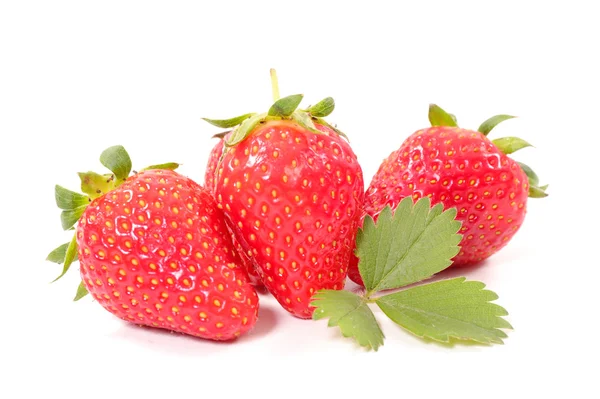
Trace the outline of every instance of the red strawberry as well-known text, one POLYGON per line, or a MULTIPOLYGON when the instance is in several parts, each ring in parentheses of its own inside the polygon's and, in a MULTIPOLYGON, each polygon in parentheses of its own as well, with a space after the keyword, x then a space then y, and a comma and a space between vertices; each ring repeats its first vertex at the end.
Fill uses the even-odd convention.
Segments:
MULTIPOLYGON (((76 244, 78 248, 81 278, 85 287, 98 303, 119 318, 136 324, 167 329, 209 339, 220 340, 232 339, 250 330, 257 320, 258 297, 250 284, 232 245, 222 212, 218 208, 210 193, 191 180, 171 170, 146 170, 128 178, 129 171, 113 167, 116 176, 111 177, 117 187, 97 196, 85 209, 76 227, 76 244)), ((70 196, 72 204, 82 198, 61 188, 57 188, 57 202, 65 208, 64 198, 70 196)), ((90 174, 85 174, 84 185, 90 183, 90 174)), ((96 190, 83 190, 89 193, 96 190)))
MULTIPOLYGON (((297 95, 279 99, 272 107, 268 114, 256 115, 244 120, 227 141, 225 153, 218 169, 216 185, 217 201, 229 219, 242 246, 253 254, 254 261, 265 285, 285 309, 299 318, 310 318, 314 309, 309 304, 313 293, 320 289, 340 289, 344 287, 348 264, 361 214, 360 207, 364 194, 362 171, 352 150, 346 141, 321 118, 333 111, 333 101, 330 97, 305 111, 296 110, 303 96, 297 95)), ((210 121, 225 128, 224 121, 210 121)))
MULTIPOLYGON (((530 144, 516 138, 507 138, 490 141, 486 136, 495 125, 511 117, 502 115, 491 118, 482 124, 478 132, 457 127, 454 118, 435 105, 430 107, 430 117, 433 127, 419 130, 405 140, 401 147, 384 160, 371 182, 365 197, 365 212, 375 218, 387 204, 394 209, 403 198, 411 196, 415 199, 428 196, 434 204, 441 202, 445 208, 456 207, 458 212, 457 217, 463 224, 460 231, 463 236, 460 253, 455 257, 453 265, 469 265, 487 258, 505 246, 522 224, 526 213, 528 195, 534 197, 545 196, 545 187, 539 187, 537 178, 530 168, 514 161, 506 155, 530 144), (529 179, 524 170, 530 175, 529 179)), ((357 258, 353 257, 348 276, 354 281, 362 285, 357 266, 357 258)))
MULTIPOLYGON (((217 143, 210 152, 208 162, 205 173, 205 186, 210 193, 214 195, 215 191, 215 182, 216 178, 215 173, 217 169, 219 161, 223 153, 224 143, 222 139, 225 135, 222 135, 217 143)), ((251 284, 258 287, 263 285, 261 281, 260 277, 255 268, 249 254, 246 252, 236 238, 232 231, 230 230, 233 245, 240 257, 242 267, 247 271, 251 284)))

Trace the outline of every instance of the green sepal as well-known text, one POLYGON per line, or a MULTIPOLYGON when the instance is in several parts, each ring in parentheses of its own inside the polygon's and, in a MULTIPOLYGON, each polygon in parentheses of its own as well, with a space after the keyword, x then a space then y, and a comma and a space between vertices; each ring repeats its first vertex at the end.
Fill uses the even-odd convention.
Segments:
POLYGON ((530 185, 529 188, 528 197, 533 198, 543 198, 548 196, 548 195, 545 191, 548 186, 549 185, 541 186, 534 186, 530 185))
POLYGON ((528 179, 530 186, 537 186, 539 183, 539 179, 538 175, 534 172, 532 168, 525 164, 521 162, 517 162, 517 163, 521 168, 528 178, 528 179))
POLYGON ((78 173, 81 183, 81 191, 89 195, 91 199, 95 199, 113 190, 117 186, 117 182, 115 179, 115 175, 111 174, 103 174, 103 175, 90 171, 86 172, 80 172, 78 173))
POLYGON ((528 196, 531 198, 543 198, 549 195, 545 192, 548 186, 548 185, 539 186, 539 178, 537 174, 532 170, 532 168, 525 164, 520 162, 516 162, 521 168, 528 178, 529 186, 529 191, 528 196))
POLYGON ((181 165, 178 163, 171 162, 169 163, 157 164, 146 167, 141 170, 142 171, 159 169, 160 170, 175 170, 181 165))
POLYGON ((74 226, 80 218, 83 213, 87 207, 87 203, 86 205, 80 207, 72 210, 65 210, 61 212, 61 223, 63 230, 68 230, 74 226))
POLYGON ((75 297, 74 296, 73 301, 77 301, 84 297, 89 293, 82 280, 79 285, 77 289, 75 297))
POLYGON ((516 118, 515 116, 500 114, 502 115, 496 115, 490 118, 485 121, 479 126, 478 131, 487 136, 495 126, 504 121, 509 119, 516 118))
POLYGON ((312 303, 310 304, 316 308, 313 314, 313 320, 318 320, 324 318, 329 318, 328 327, 339 326, 343 336, 353 338, 362 346, 376 351, 383 343, 384 335, 372 312, 364 298, 348 291, 338 290, 319 290, 314 294, 312 303))
POLYGON ((76 234, 74 234, 72 239, 68 245, 65 252, 64 262, 63 269, 62 273, 55 279, 51 282, 54 282, 58 280, 66 274, 77 255, 77 249, 76 234))
POLYGON ((503 344, 502 339, 507 337, 506 333, 499 329, 512 329, 510 323, 501 317, 509 314, 502 306, 490 302, 499 298, 494 292, 485 289, 485 284, 475 281, 466 281, 465 276, 409 288, 402 291, 377 298, 376 303, 391 320, 417 336, 429 338, 438 341, 448 343, 451 338, 472 341, 485 344, 503 344))
POLYGON ((59 185, 55 185, 55 198, 57 206, 61 209, 66 210, 72 210, 80 207, 89 204, 90 200, 87 196, 69 190, 59 185))
POLYGON ((268 116, 281 117, 289 117, 297 108, 301 102, 303 98, 303 94, 297 94, 293 95, 287 96, 276 101, 270 108, 268 112, 268 116))
POLYGON ((261 121, 263 121, 267 114, 264 113, 255 115, 243 121, 241 125, 236 128, 231 135, 225 142, 225 145, 229 147, 234 146, 238 144, 247 138, 247 137, 261 121))
MULTIPOLYGON (((48 261, 55 263, 60 264, 64 263, 67 249, 70 244, 71 243, 66 243, 61 245, 49 253, 46 259, 48 261)), ((75 257, 73 261, 77 261, 78 257, 77 253, 75 253, 75 257)))
POLYGON ((123 146, 119 145, 110 147, 103 151, 100 157, 100 162, 107 168, 112 171, 119 182, 124 181, 130 174, 132 167, 132 163, 128 153, 123 146))
POLYGON ((325 121, 324 119, 320 118, 316 118, 316 120, 318 123, 331 129, 340 136, 344 138, 345 140, 349 142, 350 141, 347 135, 338 129, 334 126, 325 121))
POLYGON ((227 135, 227 134, 231 133, 231 130, 227 130, 229 131, 226 131, 214 134, 211 138, 213 138, 224 139, 227 135))
POLYGON ((502 152, 507 155, 511 154, 521 149, 528 147, 532 145, 526 141, 517 137, 504 137, 493 140, 492 139, 492 143, 502 152))
POLYGON ((316 104, 310 107, 309 107, 308 111, 312 116, 317 117, 325 117, 331 114, 335 107, 335 100, 331 97, 327 97, 316 104))
POLYGON ((457 127, 456 119, 453 115, 448 113, 440 107, 435 104, 429 104, 429 112, 428 116, 431 126, 442 126, 457 127))
POLYGON ((246 113, 248 114, 241 115, 233 118, 222 120, 203 118, 202 119, 207 122, 217 127, 224 128, 231 128, 239 125, 245 120, 255 115, 255 113, 246 113))
POLYGON ((309 114, 303 111, 295 111, 292 115, 292 119, 298 123, 300 125, 306 129, 314 133, 319 134, 323 134, 316 127, 312 119, 309 114))

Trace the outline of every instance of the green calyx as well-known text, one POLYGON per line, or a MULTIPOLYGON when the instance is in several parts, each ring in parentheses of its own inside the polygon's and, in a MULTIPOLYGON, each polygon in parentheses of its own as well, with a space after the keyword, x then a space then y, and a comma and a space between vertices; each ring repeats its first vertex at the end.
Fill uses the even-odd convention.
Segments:
POLYGON ((293 120, 301 126, 310 131, 316 134, 323 134, 316 128, 315 123, 328 127, 344 138, 348 139, 346 135, 333 126, 326 122, 323 118, 331 114, 335 107, 335 103, 332 97, 328 97, 315 104, 305 109, 298 109, 303 99, 303 94, 295 94, 280 98, 278 81, 275 69, 270 69, 273 99, 274 102, 267 112, 258 114, 256 113, 249 113, 228 119, 217 119, 201 118, 205 121, 217 127, 227 129, 233 128, 233 130, 214 135, 213 137, 218 137, 222 138, 229 133, 231 133, 224 143, 228 147, 235 146, 246 139, 256 127, 268 121, 279 120, 293 120))
MULTIPOLYGON (((439 126, 458 127, 457 121, 456 117, 435 104, 430 104, 428 118, 432 126, 439 126)), ((505 137, 491 140, 491 142, 503 153, 508 155, 527 147, 532 147, 532 145, 526 141, 517 137, 505 137)), ((548 185, 540 186, 538 177, 529 166, 523 164, 518 162, 529 180, 529 198, 542 198, 548 195, 545 191, 548 185)), ((487 137, 491 130, 502 122, 517 117, 504 114, 500 114, 487 119, 479 126, 478 131, 487 137)))
MULTIPOLYGON (((67 189, 59 185, 55 185, 55 203, 62 211, 60 217, 63 230, 73 230, 87 207, 92 201, 110 192, 125 182, 132 172, 132 163, 128 153, 123 146, 117 145, 108 148, 101 153, 100 162, 112 173, 99 174, 91 171, 78 173, 80 179, 82 194, 67 189)), ((46 259, 51 262, 63 265, 62 272, 53 282, 58 280, 66 274, 73 262, 78 261, 78 253, 75 233, 69 242, 61 245, 50 252, 46 259)), ((149 166, 141 170, 160 169, 175 170, 180 164, 171 162, 149 166)), ((79 300, 87 294, 85 286, 82 282, 78 288, 74 300, 79 300)))

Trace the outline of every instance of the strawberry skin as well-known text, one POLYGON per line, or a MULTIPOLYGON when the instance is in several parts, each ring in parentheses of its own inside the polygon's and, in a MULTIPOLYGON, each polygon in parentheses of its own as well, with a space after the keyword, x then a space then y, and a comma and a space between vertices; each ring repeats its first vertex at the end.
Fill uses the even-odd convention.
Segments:
MULTIPOLYGON (((375 218, 387 204, 394 209, 403 198, 410 196, 415 200, 424 196, 431 197, 432 205, 442 202, 445 208, 457 207, 457 219, 463 223, 460 232, 463 236, 460 253, 455 257, 453 265, 469 265, 485 259, 504 247, 520 227, 525 218, 529 186, 527 177, 519 165, 504 154, 482 133, 455 127, 437 126, 417 131, 412 135, 382 163, 372 180, 365 196, 365 213, 375 218)), ((348 276, 357 283, 361 283, 357 267, 357 261, 354 256, 348 276)))
POLYGON ((227 148, 216 176, 217 203, 224 211, 242 247, 252 255, 263 282, 283 307, 295 316, 310 319, 314 309, 309 304, 313 293, 320 289, 343 289, 361 212, 364 190, 362 171, 350 146, 337 133, 325 126, 314 124, 321 134, 310 131, 292 120, 270 120, 259 124, 243 142, 227 148))
POLYGON ((162 328, 213 340, 230 340, 250 330, 256 322, 258 309, 258 297, 250 284, 233 247, 222 214, 210 194, 190 179, 168 170, 150 170, 135 174, 114 190, 92 201, 77 224, 76 237, 79 250, 80 274, 87 290, 103 307, 121 319, 141 325, 162 328))
POLYGON ((216 178, 215 174, 221 157, 223 153, 224 145, 223 139, 219 139, 219 140, 210 152, 208 162, 205 171, 205 188, 211 193, 215 193, 215 182, 216 178))
MULTIPOLYGON (((215 174, 221 157, 223 153, 224 142, 221 138, 215 146, 214 146, 209 155, 209 159, 205 171, 205 187, 213 196, 215 192, 215 182, 216 178, 215 174)), ((254 266, 252 261, 249 256, 235 237, 235 235, 230 230, 233 245, 240 258, 242 266, 246 271, 252 285, 259 287, 263 285, 259 275, 254 266)))

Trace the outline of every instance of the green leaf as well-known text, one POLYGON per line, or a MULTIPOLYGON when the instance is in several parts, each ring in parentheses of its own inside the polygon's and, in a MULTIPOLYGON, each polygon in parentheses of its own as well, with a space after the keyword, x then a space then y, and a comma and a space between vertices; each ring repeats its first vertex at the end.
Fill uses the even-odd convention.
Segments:
POLYGON ((430 104, 429 109, 429 120, 432 126, 446 126, 455 127, 457 126, 456 119, 453 115, 448 113, 440 107, 434 104, 430 104))
POLYGON ((88 294, 88 291, 83 282, 82 280, 79 285, 75 296, 73 300, 73 301, 77 301, 84 297, 88 294))
POLYGON ((152 170, 156 169, 165 170, 176 170, 180 165, 181 164, 171 162, 169 163, 158 164, 152 165, 142 169, 142 171, 147 170, 152 170))
POLYGON ((523 148, 531 146, 531 144, 517 137, 506 137, 497 139, 491 141, 499 150, 505 154, 511 154, 523 148))
POLYGON ((322 134, 315 126, 313 121, 309 114, 303 111, 295 111, 292 115, 292 119, 306 129, 316 134, 322 134))
POLYGON ((54 282, 58 280, 64 276, 77 256, 77 249, 76 234, 74 234, 72 240, 68 245, 66 249, 65 254, 63 269, 62 273, 52 282, 54 282))
POLYGON ((331 97, 327 97, 309 108, 308 111, 312 116, 317 117, 325 117, 331 114, 335 107, 335 100, 331 97))
POLYGON ((495 343, 501 344, 507 336, 501 329, 512 329, 511 325, 501 317, 509 314, 500 306, 489 302, 499 298, 494 292, 484 289, 485 285, 481 282, 471 281, 465 281, 464 277, 436 282, 411 288, 392 294, 377 298, 376 303, 387 316, 393 321, 419 337, 425 337, 442 342, 449 342, 451 338, 473 341, 486 344, 495 343))
POLYGON ((365 217, 363 228, 358 231, 356 242, 356 253, 359 259, 359 271, 369 295, 373 292, 400 287, 420 281, 446 268, 451 264, 451 260, 459 251, 458 245, 462 237, 457 233, 462 223, 455 220, 456 209, 452 208, 444 211, 441 203, 430 209, 430 198, 422 198, 414 205, 411 197, 407 197, 400 202, 393 215, 390 207, 386 206, 379 216, 376 225, 371 217, 365 217))
POLYGON ((71 191, 59 185, 55 185, 55 198, 57 206, 61 209, 66 210, 70 210, 78 208, 85 205, 89 204, 90 200, 88 197, 82 194, 71 191))
POLYGON ((248 114, 241 115, 233 118, 222 120, 203 118, 202 119, 207 122, 217 127, 224 128, 231 128, 237 126, 247 119, 255 115, 255 113, 246 113, 248 114))
POLYGON ((103 151, 100 157, 100 162, 107 168, 113 172, 117 180, 121 181, 126 179, 131 171, 132 167, 132 162, 127 152, 123 146, 119 145, 108 148, 103 151))
POLYGON ((80 218, 87 206, 87 205, 71 210, 65 210, 61 212, 61 222, 63 230, 68 230, 74 226, 80 218))
POLYGON ((313 316, 314 321, 324 318, 329 318, 328 327, 339 326, 344 337, 352 337, 362 346, 376 351, 383 343, 384 336, 372 312, 363 297, 357 295, 347 291, 327 290, 319 290, 313 297, 312 306, 316 307, 313 316))
POLYGON ((255 115, 250 118, 246 119, 241 125, 236 128, 225 142, 225 146, 234 146, 246 139, 247 137, 261 121, 263 121, 267 114, 262 114, 255 115))
POLYGON ((296 110, 303 98, 303 94, 295 94, 280 99, 275 102, 271 107, 268 112, 268 116, 285 117, 289 117, 296 110))
POLYGON ((81 183, 81 190, 90 196, 90 198, 95 199, 113 190, 116 186, 117 181, 115 179, 115 175, 111 174, 107 174, 101 175, 94 172, 90 171, 85 173, 81 172, 78 173, 81 183))
POLYGON ((495 126, 504 121, 510 119, 515 118, 515 116, 507 115, 497 115, 490 118, 485 121, 479 126, 478 131, 487 136, 495 126))
MULTIPOLYGON (((65 261, 66 252, 68 247, 70 243, 66 243, 61 245, 55 249, 51 252, 49 254, 46 259, 46 260, 54 263, 61 264, 65 261)), ((74 261, 78 258, 76 252, 75 256, 74 261)))

